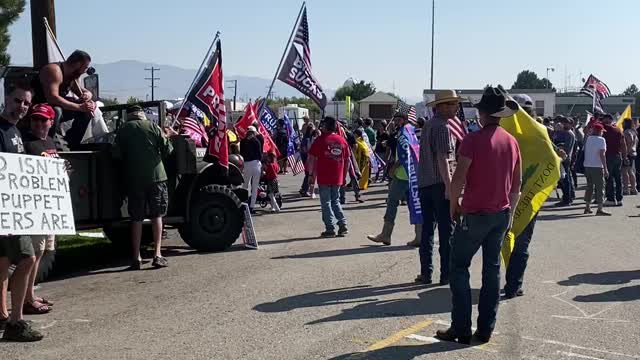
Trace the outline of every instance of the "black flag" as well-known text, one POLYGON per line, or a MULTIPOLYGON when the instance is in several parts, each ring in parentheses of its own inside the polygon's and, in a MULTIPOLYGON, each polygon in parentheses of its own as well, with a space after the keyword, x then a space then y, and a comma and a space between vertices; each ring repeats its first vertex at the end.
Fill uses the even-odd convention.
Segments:
POLYGON ((295 46, 291 46, 288 54, 283 64, 279 74, 278 79, 288 84, 310 98, 322 109, 324 109, 327 103, 327 99, 322 88, 311 72, 311 70, 308 66, 307 63, 298 51, 295 46))

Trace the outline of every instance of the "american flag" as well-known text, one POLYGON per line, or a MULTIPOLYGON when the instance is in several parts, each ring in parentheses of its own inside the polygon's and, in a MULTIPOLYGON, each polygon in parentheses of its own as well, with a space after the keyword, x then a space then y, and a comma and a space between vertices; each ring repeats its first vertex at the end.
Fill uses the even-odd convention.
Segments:
POLYGON ((288 157, 288 162, 291 169, 292 169, 293 175, 296 175, 305 171, 305 167, 304 163, 301 159, 300 154, 301 153, 297 152, 296 153, 289 156, 288 157))
POLYGON ((463 107, 462 103, 459 103, 459 108, 456 116, 447 120, 447 126, 450 132, 458 141, 462 141, 462 140, 468 133, 463 107))
POLYGON ((309 69, 311 71, 311 58, 309 40, 309 29, 307 17, 307 11, 305 6, 303 11, 302 18, 299 25, 293 41, 294 43, 302 46, 303 50, 303 60, 309 69))
POLYGON ((186 134, 195 141, 197 145, 203 146, 207 144, 198 144, 202 142, 195 139, 208 139, 207 133, 203 124, 189 117, 181 119, 180 127, 181 133, 186 134))
POLYGON ((412 122, 414 125, 417 121, 416 112, 416 110, 415 106, 412 106, 408 104, 401 100, 398 100, 396 112, 404 115, 407 116, 408 121, 412 122))
POLYGON ((602 100, 610 96, 611 94, 610 90, 606 84, 591 74, 587 79, 580 92, 593 98, 593 110, 597 110, 603 113, 602 103, 601 105, 602 100))

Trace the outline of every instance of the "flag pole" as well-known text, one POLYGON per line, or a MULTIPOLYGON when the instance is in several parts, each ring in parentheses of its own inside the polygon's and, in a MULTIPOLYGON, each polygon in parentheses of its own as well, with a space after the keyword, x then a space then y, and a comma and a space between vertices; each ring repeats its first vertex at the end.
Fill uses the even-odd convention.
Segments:
POLYGON ((201 64, 184 97, 180 107, 172 124, 171 127, 173 127, 177 121, 179 115, 184 106, 184 105, 187 100, 187 98, 200 74, 204 65, 210 56, 213 47, 220 37, 220 31, 217 31, 213 40, 201 64))
POLYGON ((268 100, 271 93, 279 72, 290 45, 291 41, 296 30, 298 24, 300 20, 302 13, 306 6, 306 2, 304 0, 295 23, 292 29, 290 36, 286 45, 283 52, 281 59, 269 88, 267 95, 265 99, 265 103, 268 100))

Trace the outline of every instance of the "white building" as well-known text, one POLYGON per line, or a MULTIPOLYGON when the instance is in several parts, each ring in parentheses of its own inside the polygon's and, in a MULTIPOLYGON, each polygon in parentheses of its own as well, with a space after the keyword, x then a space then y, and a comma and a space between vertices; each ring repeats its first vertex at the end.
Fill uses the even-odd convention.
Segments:
POLYGON ((292 122, 293 124, 297 124, 299 131, 302 127, 303 122, 302 119, 304 116, 309 117, 309 111, 307 108, 299 107, 298 104, 289 104, 285 106, 278 109, 278 118, 280 119, 284 118, 284 114, 286 113, 288 117, 292 122))
POLYGON ((361 118, 371 118, 374 120, 387 120, 392 118, 394 111, 397 107, 398 99, 384 92, 379 91, 359 102, 359 113, 361 118))

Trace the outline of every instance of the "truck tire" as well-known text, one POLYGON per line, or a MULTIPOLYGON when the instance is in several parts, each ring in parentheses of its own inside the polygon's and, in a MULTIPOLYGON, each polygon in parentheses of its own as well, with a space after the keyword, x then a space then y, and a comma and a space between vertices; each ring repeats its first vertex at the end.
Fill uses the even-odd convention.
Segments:
MULTIPOLYGON (((111 225, 109 226, 104 226, 103 231, 106 236, 111 242, 115 246, 119 248, 126 249, 131 249, 131 242, 130 227, 127 225, 111 225)), ((152 244, 153 242, 153 235, 152 231, 151 226, 143 226, 141 241, 141 246, 152 244)))
POLYGON ((38 268, 38 272, 36 278, 36 283, 43 282, 47 280, 52 272, 54 266, 56 253, 54 249, 54 251, 45 251, 41 260, 38 268))
POLYGON ((226 250, 237 240, 241 233, 244 225, 244 216, 241 206, 241 201, 228 187, 221 185, 209 185, 200 189, 198 193, 192 194, 191 200, 189 221, 181 226, 179 230, 182 239, 191 247, 197 250, 211 252, 226 250))

